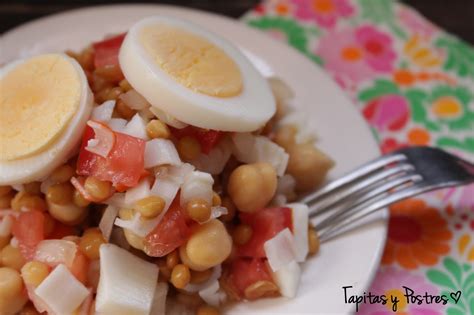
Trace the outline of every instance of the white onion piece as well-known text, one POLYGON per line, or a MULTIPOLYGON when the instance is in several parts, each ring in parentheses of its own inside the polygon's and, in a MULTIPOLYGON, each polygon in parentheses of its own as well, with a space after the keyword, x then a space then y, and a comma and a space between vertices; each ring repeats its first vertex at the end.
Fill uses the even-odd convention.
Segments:
POLYGON ((89 293, 88 295, 81 305, 79 309, 78 315, 90 315, 91 308, 93 300, 93 291, 90 287, 89 289, 89 293))
POLYGON ((282 176, 285 172, 289 160, 289 156, 284 149, 264 136, 255 136, 249 133, 235 133, 232 137, 234 146, 233 151, 235 158, 241 162, 248 163, 265 162, 271 164, 275 169, 278 176, 282 176))
POLYGON ((85 149, 90 152, 106 158, 112 149, 115 143, 115 134, 111 129, 104 125, 95 121, 89 120, 86 124, 92 128, 93 128, 95 134, 93 139, 89 140, 85 149))
POLYGON ((228 214, 228 210, 226 207, 220 206, 214 206, 212 207, 211 208, 211 215, 209 220, 215 219, 220 217, 220 216, 228 214))
POLYGON ((299 143, 313 142, 317 139, 316 135, 317 133, 313 126, 314 125, 305 114, 299 111, 292 111, 286 115, 278 122, 278 126, 292 125, 297 127, 297 132, 295 138, 296 142, 299 143))
POLYGON ((146 125, 144 121, 138 113, 133 116, 131 120, 127 123, 122 132, 131 136, 142 139, 147 140, 148 140, 148 136, 146 130, 146 125))
POLYGON ((144 167, 147 168, 163 165, 179 165, 182 163, 178 153, 175 146, 172 141, 165 139, 154 139, 146 142, 144 157, 144 167))
POLYGON ((158 265, 147 262, 119 247, 111 244, 103 244, 100 248, 100 278, 96 298, 96 312, 103 314, 125 314, 148 315, 151 309, 158 278, 158 265))
POLYGON ((304 262, 308 253, 308 227, 309 213, 309 209, 307 205, 302 203, 293 203, 285 206, 291 208, 293 228, 296 261, 299 262, 304 262))
POLYGON ((41 283, 35 290, 36 295, 53 311, 58 314, 72 314, 83 302, 89 294, 89 290, 79 281, 72 274, 65 265, 61 264, 54 269, 41 283))
POLYGON ((113 112, 115 105, 115 100, 109 100, 96 107, 94 107, 92 112, 91 119, 96 120, 94 121, 108 122, 112 117, 113 112))
POLYGON ((212 204, 213 190, 214 178, 208 173, 197 171, 192 171, 189 175, 185 177, 184 182, 181 187, 180 198, 180 202, 181 206, 185 206, 191 199, 197 198, 201 199, 205 201, 210 205, 212 204))
POLYGON ((61 264, 65 264, 67 266, 72 266, 77 250, 77 246, 74 242, 66 240, 44 240, 40 242, 37 246, 35 254, 35 260, 42 262, 48 265, 53 267, 61 264))
POLYGON ((118 132, 123 133, 123 132, 128 121, 124 119, 120 118, 111 118, 107 123, 110 128, 114 131, 118 132))
POLYGON ((277 271, 296 259, 295 249, 294 238, 289 229, 285 227, 285 229, 281 231, 271 239, 266 241, 264 244, 264 248, 265 254, 267 258, 272 271, 277 271))
POLYGON ((286 174, 278 178, 277 184, 277 188, 276 192, 284 195, 291 194, 295 192, 296 181, 294 177, 289 174, 286 174))
POLYGON ((14 217, 11 215, 5 215, 0 221, 0 237, 6 237, 10 235, 11 235, 13 223, 14 223, 14 217))
POLYGON ((107 242, 109 241, 112 231, 115 219, 116 218, 118 214, 119 208, 111 205, 109 205, 105 210, 99 223, 99 228, 101 231, 104 237, 107 242))
POLYGON ((164 282, 159 282, 156 287, 154 295, 152 307, 150 313, 150 315, 165 315, 166 313, 166 299, 168 291, 168 284, 164 282))
POLYGON ((148 122, 156 116, 150 111, 150 107, 146 107, 146 108, 139 110, 138 112, 143 119, 148 122))
POLYGON ((139 213, 135 213, 131 220, 125 220, 118 218, 115 219, 115 225, 123 228, 128 230, 141 237, 144 237, 150 233, 158 224, 162 220, 162 215, 159 216, 152 219, 144 219, 139 213))
POLYGON ((111 205, 116 207, 121 208, 131 206, 125 202, 125 193, 114 193, 113 195, 104 201, 101 202, 108 205, 111 205))
POLYGON ((193 284, 191 283, 187 284, 183 290, 190 293, 195 293, 205 289, 213 285, 214 282, 218 281, 218 280, 221 276, 222 272, 222 268, 221 265, 218 265, 214 267, 211 275, 207 281, 203 283, 197 284, 193 284))
POLYGON ((136 186, 126 191, 125 195, 125 199, 124 201, 126 205, 128 205, 132 206, 138 201, 151 195, 150 186, 149 180, 146 178, 140 181, 136 186))
POLYGON ((296 261, 292 261, 287 265, 277 271, 272 273, 273 279, 279 288, 281 295, 288 298, 294 298, 296 295, 300 280, 301 276, 301 269, 299 265, 296 261))
POLYGON ((225 292, 218 290, 220 289, 220 285, 218 281, 215 281, 212 285, 202 290, 198 293, 201 298, 208 304, 216 307, 224 303, 226 299, 226 295, 225 292))
POLYGON ((43 313, 46 312, 46 314, 51 315, 60 315, 55 312, 51 309, 49 307, 35 292, 35 288, 34 286, 30 284, 26 284, 25 286, 29 300, 32 302, 35 308, 39 313, 43 313))
POLYGON ((141 110, 146 108, 150 106, 150 105, 145 98, 136 91, 136 90, 132 89, 120 95, 119 98, 121 100, 129 107, 132 109, 137 110, 141 110))
POLYGON ((232 143, 229 138, 225 138, 220 141, 218 145, 213 148, 208 154, 201 153, 197 158, 191 161, 191 162, 198 170, 209 173, 213 175, 217 175, 222 172, 229 159, 232 154, 232 143))
POLYGON ((180 121, 176 119, 170 115, 155 107, 151 106, 150 111, 160 120, 164 123, 170 126, 178 129, 182 129, 188 126, 187 124, 180 121))

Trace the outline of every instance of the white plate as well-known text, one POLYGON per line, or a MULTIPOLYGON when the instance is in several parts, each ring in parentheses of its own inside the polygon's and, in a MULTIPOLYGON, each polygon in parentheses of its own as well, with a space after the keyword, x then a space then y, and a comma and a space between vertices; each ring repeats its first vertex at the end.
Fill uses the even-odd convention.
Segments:
MULTIPOLYGON (((296 96, 295 104, 309 117, 320 139, 318 145, 336 160, 336 167, 331 173, 331 179, 379 155, 378 147, 369 129, 360 114, 331 79, 327 77, 320 68, 288 46, 275 41, 255 30, 247 27, 241 23, 227 18, 197 11, 167 6, 149 5, 120 5, 116 6, 93 7, 59 14, 37 20, 14 29, 3 35, 0 44, 1 49, 0 64, 18 57, 47 52, 63 51, 67 49, 79 50, 92 41, 101 39, 105 35, 125 31, 135 22, 144 17, 158 14, 175 16, 191 20, 225 37, 244 49, 266 61, 275 73, 281 77, 294 89, 296 96)), ((266 299, 251 303, 241 303, 230 310, 230 314, 308 314, 346 314, 354 311, 354 305, 344 304, 343 286, 353 286, 353 294, 361 294, 369 286, 378 266, 385 242, 387 227, 386 223, 387 211, 381 211, 371 218, 373 222, 325 244, 317 257, 309 259, 303 269, 303 276, 297 297, 293 300, 279 299, 266 299)))

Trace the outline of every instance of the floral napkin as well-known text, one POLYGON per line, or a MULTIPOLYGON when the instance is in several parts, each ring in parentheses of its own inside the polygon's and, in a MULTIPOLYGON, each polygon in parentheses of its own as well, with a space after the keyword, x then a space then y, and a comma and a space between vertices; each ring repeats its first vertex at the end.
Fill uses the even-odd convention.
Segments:
MULTIPOLYGON (((327 71, 348 95, 366 118, 384 153, 409 145, 427 145, 440 147, 474 162, 474 48, 429 22, 413 9, 396 1, 381 0, 266 0, 242 18, 245 22, 278 40, 287 42, 327 71)), ((394 302, 366 304, 357 313, 377 315, 388 314, 433 315, 440 314, 459 315, 474 314, 474 185, 440 191, 398 203, 390 208, 388 239, 380 268, 370 290, 374 294, 398 297, 399 301, 394 311, 394 302), (406 301, 406 286, 418 294, 429 296, 420 303, 406 301), (426 303, 430 296, 445 296, 447 301, 426 303)))

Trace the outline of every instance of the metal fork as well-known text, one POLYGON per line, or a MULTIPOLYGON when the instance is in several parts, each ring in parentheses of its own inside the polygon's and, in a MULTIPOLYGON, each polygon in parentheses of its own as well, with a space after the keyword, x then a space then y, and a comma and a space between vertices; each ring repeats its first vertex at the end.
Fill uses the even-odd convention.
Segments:
POLYGON ((319 221, 315 226, 321 242, 325 241, 349 229, 356 222, 372 213, 398 201, 426 192, 448 187, 466 185, 474 182, 474 164, 439 149, 428 147, 410 147, 380 157, 359 167, 338 179, 331 182, 317 191, 306 196, 301 201, 310 207, 310 217, 314 218, 328 211, 328 216, 319 221))

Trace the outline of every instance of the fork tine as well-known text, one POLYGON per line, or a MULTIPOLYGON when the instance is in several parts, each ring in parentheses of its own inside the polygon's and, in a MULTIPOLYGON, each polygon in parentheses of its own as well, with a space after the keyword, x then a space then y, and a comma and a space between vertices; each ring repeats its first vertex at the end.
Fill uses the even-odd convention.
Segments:
POLYGON ((396 153, 383 156, 362 165, 353 171, 331 182, 324 186, 320 189, 302 198, 301 202, 308 204, 315 200, 317 200, 327 194, 331 193, 336 190, 346 185, 367 175, 376 170, 384 167, 392 163, 406 160, 406 156, 401 153, 396 153))
POLYGON ((338 203, 345 201, 349 197, 356 195, 368 187, 372 186, 379 182, 400 174, 404 174, 414 170, 414 166, 407 164, 401 164, 388 168, 375 172, 371 175, 355 181, 354 183, 348 184, 344 187, 313 202, 307 204, 314 210, 311 214, 313 215, 322 214, 338 203))

